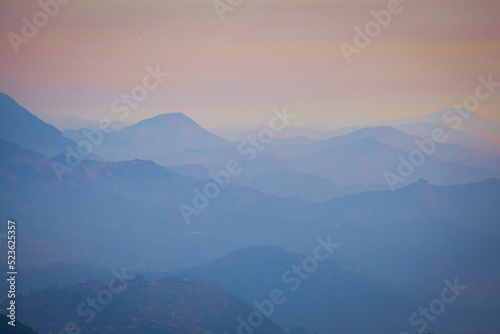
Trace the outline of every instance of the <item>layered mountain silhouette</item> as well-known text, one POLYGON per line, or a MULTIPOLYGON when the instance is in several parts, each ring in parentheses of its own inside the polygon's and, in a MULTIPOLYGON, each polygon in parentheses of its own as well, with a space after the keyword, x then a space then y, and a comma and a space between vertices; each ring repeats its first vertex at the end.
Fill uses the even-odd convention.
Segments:
MULTIPOLYGON (((128 333, 132 334, 153 333, 197 333, 204 334, 227 333, 237 333, 239 324, 238 318, 246 320, 253 310, 249 305, 224 290, 221 284, 213 281, 175 278, 166 278, 151 282, 140 278, 133 278, 124 284, 118 281, 110 288, 109 279, 88 281, 77 285, 69 285, 62 288, 49 288, 35 292, 27 296, 20 296, 17 301, 24 306, 18 316, 43 333, 59 333, 72 326, 86 333, 128 333), (95 308, 87 301, 90 296, 98 296, 95 308), (100 299, 101 291, 108 291, 107 299, 100 299)), ((286 334, 280 328, 267 318, 263 317, 260 325, 253 330, 254 333, 269 334, 286 334)))
MULTIPOLYGON (((246 178, 239 183, 268 193, 285 197, 296 196, 298 191, 304 193, 303 199, 318 201, 372 189, 379 189, 388 183, 384 172, 397 173, 402 158, 409 159, 409 154, 423 148, 416 143, 428 146, 434 127, 440 126, 451 139, 443 143, 432 143, 435 147, 430 155, 424 154, 425 162, 397 186, 409 185, 422 177, 435 184, 449 184, 475 182, 490 178, 498 178, 500 174, 500 156, 494 151, 495 144, 476 138, 461 131, 451 129, 436 121, 445 116, 443 111, 424 118, 413 119, 419 123, 404 122, 402 130, 423 136, 410 135, 387 126, 358 129, 353 128, 346 135, 339 129, 333 138, 313 142, 301 140, 295 142, 278 138, 250 164, 246 164, 240 177, 246 178), (300 179, 320 177, 345 188, 334 190, 331 186, 319 196, 308 195, 307 182, 295 182, 295 190, 274 191, 271 185, 258 187, 264 176, 281 171, 290 171, 300 179), (467 147, 455 144, 460 142, 467 147)), ((111 160, 150 159, 164 166, 179 168, 182 174, 182 165, 197 165, 214 172, 224 167, 227 161, 234 159, 244 164, 245 157, 234 144, 206 131, 185 115, 180 113, 159 115, 123 129, 102 135, 102 139, 91 148, 94 153, 111 160)), ((0 102, 4 105, 3 139, 51 156, 67 153, 67 147, 76 148, 78 143, 88 139, 83 130, 67 130, 63 133, 74 141, 64 138, 58 130, 35 117, 6 95, 2 95, 0 102)), ((489 131, 495 130, 495 125, 487 125, 485 120, 472 113, 469 120, 476 120, 477 127, 489 131)), ((293 133, 304 134, 305 130, 297 128, 293 133)), ((94 155, 89 155, 89 159, 100 159, 94 155)), ((87 133, 95 130, 86 129, 87 133)))
POLYGON ((461 145, 459 146, 479 149, 477 150, 499 154, 500 152, 500 148, 498 143, 488 141, 472 135, 464 131, 452 129, 454 128, 445 127, 439 122, 429 123, 422 122, 418 123, 409 123, 398 126, 397 129, 403 132, 416 136, 427 138, 432 138, 432 132, 437 128, 445 129, 445 134, 447 138, 446 142, 461 145))
POLYGON ((285 198, 296 197, 312 202, 321 202, 329 200, 333 198, 349 195, 353 195, 364 191, 385 189, 385 185, 361 186, 350 186, 352 187, 341 186, 325 178, 305 173, 298 173, 288 169, 281 169, 267 173, 261 174, 248 178, 244 178, 235 180, 235 184, 257 190, 263 193, 277 196, 285 198))
MULTIPOLYGON (((272 286, 278 289, 281 270, 311 254, 318 237, 333 236, 341 245, 331 263, 322 265, 294 296, 295 300, 275 313, 276 320, 292 333, 303 333, 299 326, 322 334, 408 331, 408 316, 439 296, 445 280, 457 279, 468 288, 432 326, 437 332, 497 333, 500 329, 497 317, 500 292, 500 255, 499 159, 494 143, 465 128, 449 130, 450 140, 436 145, 435 149, 393 193, 387 185, 384 172, 397 172, 401 157, 407 159, 419 146, 416 142, 427 142, 434 126, 446 126, 435 116, 403 123, 369 128, 340 130, 325 140, 293 138, 308 132, 295 131, 258 151, 250 162, 237 143, 224 140, 203 129, 183 114, 164 114, 104 135, 92 151, 109 160, 82 160, 79 166, 64 174, 63 182, 54 174, 53 163, 66 164, 66 147, 82 141, 83 130, 64 131, 75 140, 65 139, 57 129, 40 120, 6 96, 2 94, 0 153, 0 210, 3 221, 14 218, 19 222, 21 270, 40 277, 39 283, 27 282, 31 289, 43 288, 55 283, 73 284, 101 276, 102 270, 85 268, 90 262, 97 268, 126 268, 132 271, 169 272, 188 267, 189 274, 222 281, 228 290, 247 301, 265 298, 272 286), (242 172, 225 183, 213 178, 214 172, 220 178, 230 160, 237 160, 242 172), (188 225, 180 209, 181 204, 193 208, 188 225), (55 277, 60 269, 69 271, 59 280, 55 277)), ((95 331, 124 330, 132 333, 174 330, 165 305, 176 305, 197 316, 190 318, 175 311, 178 326, 185 332, 212 333, 217 324, 227 324, 226 309, 238 309, 236 301, 214 283, 203 281, 162 281, 161 286, 139 279, 131 288, 133 302, 125 297, 122 304, 112 303, 113 323, 95 322, 95 331), (141 307, 135 318, 131 315, 133 303, 141 307), (223 305, 207 300, 208 296, 225 301, 223 305), (200 300, 203 310, 188 301, 200 300)), ((48 329, 57 332, 67 319, 57 318, 52 326, 41 318, 71 311, 75 296, 87 298, 90 287, 82 283, 63 288, 54 287, 22 299, 31 311, 19 318, 43 333, 48 329), (41 304, 41 300, 57 303, 52 309, 41 304)), ((493 132, 498 124, 470 115, 471 120, 477 119, 476 129, 493 132)), ((0 239, 0 250, 6 254, 8 245, 0 239)), ((104 282, 94 282, 91 289, 100 288, 104 282)))
POLYGON ((18 320, 15 321, 15 326, 12 326, 7 323, 12 320, 11 319, 4 315, 0 315, 0 329, 1 333, 8 334, 38 334, 38 332, 36 332, 30 327, 25 325, 21 322, 18 320))
POLYGON ((149 268, 157 270, 212 260, 243 246, 266 244, 280 245, 294 251, 307 252, 318 235, 336 234, 348 243, 338 259, 343 265, 360 267, 409 294, 419 285, 421 293, 430 287, 429 279, 433 277, 438 281, 459 272, 477 284, 487 284, 482 278, 495 276, 496 270, 489 265, 492 254, 499 254, 498 241, 500 234, 497 218, 500 214, 496 199, 500 192, 500 181, 492 179, 475 184, 437 187, 420 182, 393 193, 389 191, 367 192, 314 205, 298 199, 281 199, 245 188, 228 186, 188 225, 183 221, 178 206, 181 202, 192 205, 194 189, 202 189, 206 182, 174 173, 149 161, 107 162, 86 161, 60 185, 53 173, 49 159, 32 152, 7 144, 13 158, 1 160, 0 179, 3 200, 0 204, 1 212, 15 212, 17 219, 25 222, 24 263, 41 265, 52 261, 91 262, 101 266, 128 264, 132 269, 149 268), (448 260, 455 264, 433 272, 448 260), (406 256, 389 256, 394 248, 406 256), (360 252, 371 245, 369 252, 360 252), (97 227, 100 234, 93 233, 97 227), (130 239, 130 235, 141 236, 130 239))
MULTIPOLYGON (((313 174, 330 180, 336 183, 347 186, 358 185, 368 185, 372 184, 379 185, 388 184, 384 173, 388 171, 397 174, 401 162, 400 157, 409 161, 409 153, 397 148, 383 144, 376 140, 370 139, 361 139, 341 146, 310 154, 304 157, 294 160, 291 164, 298 172, 313 174)), ((482 163, 486 166, 478 167, 466 164, 462 161, 443 161, 432 155, 428 156, 423 153, 424 161, 420 166, 413 166, 414 171, 409 175, 405 175, 405 180, 402 185, 410 184, 423 177, 436 184, 454 184, 464 182, 475 182, 490 178, 496 178, 500 175, 497 167, 498 159, 486 160, 482 163), (490 165, 493 169, 489 169, 490 165)))
MULTIPOLYGON (((209 132, 201 127, 191 119, 182 113, 171 113, 159 115, 154 117, 105 135, 102 143, 95 148, 95 152, 110 160, 128 160, 136 158, 151 159, 155 157, 187 150, 204 149, 211 149, 225 147, 231 143, 209 132)), ((81 130, 69 130, 63 131, 65 135, 77 142, 85 139, 81 130)))
POLYGON ((17 144, 21 147, 31 149, 35 151, 49 156, 53 156, 66 153, 66 147, 69 146, 75 148, 76 144, 71 140, 63 136, 61 132, 53 126, 45 123, 20 105, 13 99, 6 94, 0 93, 0 139, 17 144))
MULTIPOLYGON (((158 163, 165 166, 173 166, 198 164, 212 171, 223 169, 226 162, 235 159, 245 166, 242 175, 248 179, 240 184, 259 185, 259 180, 252 181, 254 177, 286 170, 302 175, 307 174, 329 180, 333 183, 346 187, 344 192, 339 192, 338 195, 348 195, 353 193, 350 188, 364 186, 365 190, 376 189, 388 184, 384 173, 388 171, 397 174, 401 159, 409 161, 411 153, 420 151, 424 160, 421 165, 415 166, 415 172, 404 180, 398 187, 410 184, 424 178, 435 184, 451 184, 480 181, 489 178, 498 178, 500 174, 500 155, 470 147, 465 147, 449 142, 436 142, 426 137, 409 135, 390 127, 385 126, 357 130, 347 134, 320 141, 296 145, 290 144, 270 145, 260 152, 258 158, 247 164, 246 157, 233 146, 209 150, 191 150, 163 156, 153 159, 158 163)), ((266 187, 255 188, 271 194, 295 196, 293 191, 276 192, 269 183, 267 192, 266 187)), ((322 194, 331 193, 333 198, 337 194, 329 190, 322 194)), ((318 200, 318 198, 305 195, 306 199, 318 200)), ((300 190, 307 194, 307 186, 300 190)))
MULTIPOLYGON (((49 114, 47 113, 37 112, 36 115, 45 122, 54 126, 61 131, 70 130, 77 130, 82 128, 91 129, 99 129, 100 127, 99 121, 90 120, 86 120, 78 117, 72 116, 65 116, 49 114)), ((131 125, 122 121, 112 121, 110 126, 112 129, 119 130, 125 127, 131 125)))
MULTIPOLYGON (((271 318, 284 328, 289 329, 300 326, 312 332, 323 333, 341 333, 343 329, 349 328, 349 333, 382 333, 401 330, 407 323, 407 315, 412 312, 412 300, 403 294, 362 272, 343 270, 332 260, 320 264, 317 270, 308 274, 306 279, 302 280, 295 291, 295 282, 284 283, 282 275, 294 266, 301 266, 306 256, 289 253, 278 247, 260 246, 240 250, 203 266, 174 272, 173 275, 184 275, 220 281, 232 293, 240 297, 250 304, 259 303, 269 299, 270 292, 276 289, 282 290, 287 300, 282 304, 276 305, 271 318), (323 311, 318 313, 317 306, 323 311)), ((300 278, 299 276, 290 274, 290 277, 300 278)))
POLYGON ((500 140, 500 124, 491 121, 482 117, 467 109, 462 108, 460 109, 448 109, 433 113, 421 116, 406 118, 400 120, 380 121, 371 125, 388 125, 398 127, 406 124, 417 123, 439 123, 444 126, 464 131, 474 136, 479 137, 487 141, 490 141, 498 143, 500 140))

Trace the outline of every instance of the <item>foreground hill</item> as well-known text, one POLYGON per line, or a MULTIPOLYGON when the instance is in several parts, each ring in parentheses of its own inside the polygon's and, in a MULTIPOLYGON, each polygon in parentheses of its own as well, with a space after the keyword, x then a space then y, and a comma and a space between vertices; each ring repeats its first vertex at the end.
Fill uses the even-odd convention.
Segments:
MULTIPOLYGON (((253 310, 249 305, 224 290, 221 284, 213 281, 173 278, 150 282, 142 279, 134 279, 128 282, 126 287, 117 282, 110 290, 110 281, 91 281, 62 288, 50 288, 34 292, 29 296, 21 296, 16 300, 20 306, 18 318, 29 323, 36 329, 43 333, 58 333, 67 328, 79 329, 84 333, 130 334, 157 333, 194 333, 203 334, 236 333, 239 325, 238 318, 246 319, 253 310), (97 297, 96 312, 86 301, 97 297), (77 309, 81 303, 83 304, 78 313, 77 309), (102 291, 108 292, 105 296, 102 291)), ((263 323, 253 330, 257 334, 285 334, 282 330, 268 319, 263 317, 263 323)))
POLYGON ((304 254, 310 253, 318 237, 332 235, 343 245, 334 259, 347 268, 360 268, 380 280, 414 298, 434 299, 442 287, 443 280, 457 277, 471 288, 461 296, 459 303, 471 306, 479 303, 485 307, 483 314, 498 311, 500 288, 500 245, 499 205, 500 181, 493 179, 467 185, 435 186, 423 181, 396 191, 375 191, 316 204, 297 199, 282 199, 245 188, 229 185, 186 225, 179 211, 179 203, 192 204, 195 189, 202 189, 207 182, 179 175, 149 161, 100 162, 86 161, 59 184, 50 165, 51 160, 33 152, 5 142, 1 149, 9 149, 11 154, 0 160, 0 210, 3 219, 14 218, 19 221, 19 234, 23 236, 23 247, 18 249, 24 265, 38 266, 55 261, 74 263, 92 263, 98 267, 125 266, 131 270, 165 270, 208 262, 243 247, 273 245, 304 254))
POLYGON ((283 304, 277 306, 271 318, 286 330, 300 325, 312 332, 328 334, 343 333, 385 333, 389 331, 396 332, 407 325, 407 316, 413 312, 411 299, 368 275, 358 271, 342 270, 333 260, 321 263, 318 269, 308 274, 308 278, 302 281, 297 290, 292 291, 295 284, 290 283, 286 284, 282 279, 283 274, 293 266, 302 264, 305 256, 289 253, 278 247, 262 246, 240 250, 203 266, 174 272, 174 274, 187 274, 193 277, 212 279, 222 282, 227 290, 251 304, 255 301, 260 302, 269 299, 270 292, 276 289, 281 289, 287 298, 283 304))
POLYGON ((0 333, 5 334, 39 334, 30 327, 25 325, 21 322, 16 319, 15 326, 12 326, 7 323, 11 321, 7 316, 0 314, 0 333))

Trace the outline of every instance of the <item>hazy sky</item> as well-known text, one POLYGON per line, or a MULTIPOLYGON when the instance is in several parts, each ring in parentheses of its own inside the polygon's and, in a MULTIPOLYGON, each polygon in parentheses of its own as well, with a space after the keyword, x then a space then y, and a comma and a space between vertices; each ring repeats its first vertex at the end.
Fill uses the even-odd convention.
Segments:
MULTIPOLYGON (((14 52, 7 37, 9 31, 21 35, 23 15, 30 20, 41 8, 36 0, 1 0, 0 5, 0 90, 12 96, 31 111, 96 119, 114 116, 110 106, 113 100, 142 82, 148 65, 170 73, 169 77, 130 113, 126 121, 131 123, 160 113, 183 112, 207 128, 240 123, 251 124, 271 118, 273 108, 287 106, 290 111, 321 119, 339 114, 387 119, 421 115, 449 108, 474 92, 478 76, 491 74, 500 81, 500 0, 402 0, 403 11, 392 18, 392 22, 347 64, 339 46, 341 42, 353 43, 355 26, 364 27, 372 18, 369 11, 385 9, 389 1, 334 0, 328 1, 271 0, 267 1, 245 0, 221 21, 210 0, 142 0, 74 0, 60 7, 59 11, 27 44, 19 46, 19 54, 14 52)), ((500 91, 482 104, 478 114, 500 122, 500 91)))

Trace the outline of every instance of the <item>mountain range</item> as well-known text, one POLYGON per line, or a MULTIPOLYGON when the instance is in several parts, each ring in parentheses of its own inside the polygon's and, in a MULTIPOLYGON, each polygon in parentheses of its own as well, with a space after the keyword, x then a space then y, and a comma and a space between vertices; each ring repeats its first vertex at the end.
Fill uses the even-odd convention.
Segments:
MULTIPOLYGON (((17 301, 23 305, 18 318, 29 323, 36 329, 43 333, 55 333, 64 332, 69 328, 87 333, 128 333, 132 334, 151 333, 198 333, 202 334, 229 333, 237 333, 240 324, 238 319, 243 318, 245 322, 253 310, 249 305, 225 291, 220 283, 204 280, 166 278, 155 281, 146 281, 138 277, 131 277, 124 284, 120 281, 116 286, 110 286, 109 280, 94 280, 61 288, 53 287, 38 291, 28 296, 20 296, 17 301), (96 295, 98 304, 92 304, 86 297, 96 295), (101 299, 101 291, 106 291, 109 299, 101 299)), ((263 317, 260 326, 256 327, 254 333, 284 334, 286 333, 268 319, 263 317)))
MULTIPOLYGON (((41 112, 37 112, 35 115, 42 120, 47 123, 52 125, 61 131, 68 130, 76 130, 84 128, 89 129, 100 129, 100 122, 93 120, 86 120, 78 117, 72 116, 67 116, 55 115, 41 112)), ((119 130, 125 127, 131 125, 122 121, 116 120, 112 122, 110 127, 115 130, 119 130)))
MULTIPOLYGON (((213 134, 202 128, 192 120, 183 114, 179 113, 171 113, 159 115, 105 135, 101 144, 95 147, 95 152, 110 160, 128 160, 136 158, 150 159, 155 157, 187 150, 200 149, 210 149, 224 147, 231 144, 227 141, 213 134)), ((79 130, 67 130, 62 133, 76 142, 78 142, 85 139, 81 129, 79 130)))
POLYGON ((282 275, 295 265, 300 265, 306 257, 298 254, 292 254, 277 247, 263 246, 240 250, 202 266, 176 271, 170 274, 210 279, 222 282, 229 291, 252 305, 269 299, 269 293, 275 289, 283 290, 287 299, 284 303, 276 306, 271 318, 285 330, 300 326, 311 332, 324 333, 341 333, 343 328, 348 328, 353 333, 362 333, 366 332, 381 333, 400 330, 406 325, 406 316, 411 313, 412 299, 399 292, 363 272, 343 270, 333 261, 322 262, 316 271, 310 273, 294 291, 296 282, 282 281, 282 275), (318 313, 314 305, 319 305, 324 312, 318 313), (383 301, 377 296, 384 296, 383 301), (370 290, 370 294, 362 292, 370 290))
MULTIPOLYGON (((485 139, 465 127, 448 131, 450 141, 429 143, 438 114, 410 122, 351 129, 322 140, 285 136, 267 144, 251 162, 236 143, 212 134, 181 113, 163 114, 103 135, 101 144, 93 146, 93 155, 84 159, 60 181, 54 173, 53 163, 66 164, 67 146, 76 150, 85 137, 83 129, 61 131, 42 121, 4 94, 0 96, 1 137, 0 142, 0 211, 4 220, 15 218, 19 223, 17 232, 22 238, 20 270, 41 278, 38 282, 25 281, 32 293, 19 299, 27 310, 19 319, 42 333, 63 328, 74 309, 74 302, 103 287, 103 268, 123 268, 151 276, 146 280, 140 277, 109 307, 113 316, 110 323, 95 320, 89 330, 110 332, 173 331, 173 320, 185 332, 208 333, 235 330, 236 313, 251 311, 249 304, 267 297, 272 289, 281 287, 280 274, 312 253, 318 238, 330 237, 341 245, 330 262, 322 264, 298 292, 272 318, 282 329, 267 321, 262 333, 352 333, 408 331, 408 315, 438 297, 444 281, 456 278, 469 287, 432 327, 441 332, 490 334, 500 331, 497 315, 500 302, 500 232, 498 199, 500 195, 500 159, 490 134, 498 124, 471 115, 476 124, 469 128, 488 132, 485 139), (414 151, 426 149, 420 144, 435 145, 432 154, 422 153, 426 160, 392 192, 383 176, 386 171, 397 173, 401 158, 409 160, 414 151), (218 187, 213 174, 223 175, 231 159, 239 163, 242 171, 218 188, 217 195, 206 195, 207 184, 218 187), (179 205, 198 206, 202 195, 206 201, 186 225, 179 205), (168 304, 185 311, 167 311, 168 304), (52 325, 45 320, 59 313, 52 325), (67 271, 59 281, 57 271, 67 271), (58 282, 70 285, 63 287, 51 286, 58 282)), ((7 244, 0 242, 0 251, 7 253, 7 244)))
POLYGON ((21 146, 49 156, 55 156, 66 152, 66 147, 69 146, 75 148, 76 144, 71 140, 63 136, 61 132, 53 126, 45 123, 20 105, 7 95, 0 93, 0 139, 12 142, 21 146))

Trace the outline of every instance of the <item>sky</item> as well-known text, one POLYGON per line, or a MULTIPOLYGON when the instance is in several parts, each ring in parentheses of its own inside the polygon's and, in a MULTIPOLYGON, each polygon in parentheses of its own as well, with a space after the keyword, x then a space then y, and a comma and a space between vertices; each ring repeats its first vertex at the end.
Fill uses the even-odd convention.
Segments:
MULTIPOLYGON (((433 113, 450 107, 474 93, 479 76, 493 75, 500 82, 500 1, 482 0, 401 0, 401 12, 391 15, 391 22, 348 62, 339 46, 344 42, 354 45, 355 27, 363 29, 373 18, 371 12, 387 9, 389 1, 357 0, 304 1, 300 0, 243 0, 220 18, 211 0, 74 0, 59 6, 58 12, 38 28, 38 33, 19 45, 17 54, 8 38, 9 33, 22 36, 23 16, 30 22, 42 8, 36 0, 1 0, 0 8, 0 91, 10 95, 30 111, 98 120, 117 117, 112 108, 113 101, 142 83, 148 68, 158 68, 170 74, 129 112, 124 121, 130 123, 164 113, 181 111, 205 127, 212 128, 236 125, 262 125, 273 116, 272 109, 286 107, 288 111, 300 115, 298 124, 320 123, 326 119, 396 119, 433 113)), ((482 103, 475 113, 500 123, 500 90, 482 103)), ((48 3, 56 0, 41 0, 48 3)))

